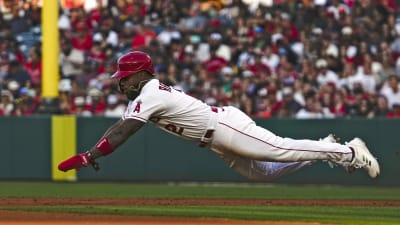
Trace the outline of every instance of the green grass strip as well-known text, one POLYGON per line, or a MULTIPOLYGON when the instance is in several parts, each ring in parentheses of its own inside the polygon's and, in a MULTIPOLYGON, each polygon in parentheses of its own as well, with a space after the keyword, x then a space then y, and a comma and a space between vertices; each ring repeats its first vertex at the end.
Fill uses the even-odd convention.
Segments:
POLYGON ((32 211, 59 212, 75 213, 100 214, 135 215, 195 217, 208 218, 222 218, 246 220, 286 221, 297 221, 342 224, 357 225, 355 224, 366 225, 389 225, 400 224, 400 208, 392 207, 326 207, 304 206, 299 207, 291 206, 89 206, 40 206, 36 207, 22 207, 14 208, 4 207, 1 209, 32 211))
POLYGON ((162 184, 108 183, 86 183, 78 182, 74 183, 44 182, 0 182, 0 197, 62 197, 125 198, 209 198, 248 199, 316 199, 357 200, 400 200, 400 188, 364 187, 320 186, 271 185, 251 184, 175 184, 162 184))

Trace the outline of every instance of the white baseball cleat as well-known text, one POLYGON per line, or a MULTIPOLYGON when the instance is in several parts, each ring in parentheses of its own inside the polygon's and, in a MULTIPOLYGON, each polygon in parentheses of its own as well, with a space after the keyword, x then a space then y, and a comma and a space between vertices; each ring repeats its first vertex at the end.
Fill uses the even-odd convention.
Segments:
POLYGON ((344 144, 350 147, 354 150, 354 158, 352 162, 350 164, 351 167, 358 168, 363 168, 367 171, 369 176, 372 178, 376 178, 380 173, 380 167, 378 162, 375 157, 371 154, 366 145, 360 138, 355 138, 349 142, 344 144))
MULTIPOLYGON (((340 140, 341 139, 334 134, 329 134, 328 136, 324 138, 320 138, 319 141, 321 141, 331 143, 339 143, 340 140)), ((333 162, 328 160, 324 161, 327 162, 330 168, 335 168, 333 167, 338 166, 333 162)), ((350 173, 351 172, 355 170, 353 168, 353 170, 348 166, 343 166, 346 171, 350 173)))

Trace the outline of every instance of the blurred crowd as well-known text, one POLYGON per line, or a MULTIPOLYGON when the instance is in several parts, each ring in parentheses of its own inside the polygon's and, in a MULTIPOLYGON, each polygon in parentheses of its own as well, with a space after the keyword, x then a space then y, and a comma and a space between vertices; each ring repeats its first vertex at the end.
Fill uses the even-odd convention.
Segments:
MULTIPOLYGON (((152 57, 158 79, 213 106, 230 105, 236 106, 252 117, 267 118, 296 118, 300 119, 353 117, 372 118, 400 118, 400 18, 395 0, 282 0, 278 1, 246 0, 185 1, 179 0, 61 0, 58 24, 60 35, 60 53, 59 57, 60 79, 57 106, 51 113, 87 116, 101 116, 120 117, 125 110, 127 99, 117 91, 116 84, 109 78, 115 69, 115 63, 119 56, 131 50, 145 51, 152 57)), ((41 0, 0 0, 0 116, 25 116, 50 112, 42 106, 46 99, 41 98, 41 0)))

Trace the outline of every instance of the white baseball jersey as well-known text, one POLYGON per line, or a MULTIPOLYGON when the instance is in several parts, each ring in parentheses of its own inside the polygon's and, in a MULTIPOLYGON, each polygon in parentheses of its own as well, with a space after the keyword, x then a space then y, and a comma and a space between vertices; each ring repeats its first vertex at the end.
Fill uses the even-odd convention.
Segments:
POLYGON ((347 163, 351 160, 352 152, 349 147, 337 143, 309 140, 297 140, 289 138, 284 138, 277 136, 263 127, 257 126, 253 120, 237 108, 230 106, 214 110, 208 105, 182 92, 160 83, 157 79, 152 79, 144 85, 138 97, 130 102, 122 119, 135 119, 144 122, 151 121, 164 130, 177 136, 199 142, 204 142, 231 167, 246 177, 261 180, 270 180, 294 171, 317 160, 328 160, 342 164, 347 163))
POLYGON ((155 123, 156 126, 170 133, 190 140, 199 141, 207 128, 212 113, 210 106, 180 91, 161 83, 156 79, 152 79, 143 87, 138 97, 134 100, 130 101, 122 119, 130 118, 139 120, 143 122, 151 121, 155 123))

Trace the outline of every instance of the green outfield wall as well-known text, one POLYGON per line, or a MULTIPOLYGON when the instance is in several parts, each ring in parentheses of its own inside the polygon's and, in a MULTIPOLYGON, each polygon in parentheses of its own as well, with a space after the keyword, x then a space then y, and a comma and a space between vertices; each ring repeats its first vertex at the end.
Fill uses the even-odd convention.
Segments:
POLYGON ((0 117, 0 141, 1 145, 0 150, 1 155, 0 172, 0 179, 49 179, 51 175, 51 145, 51 122, 50 118, 35 117, 25 118, 16 118, 0 117))
MULTIPOLYGON (((9 180, 17 179, 48 180, 86 180, 139 181, 185 181, 250 182, 240 176, 226 165, 208 149, 200 148, 194 143, 179 139, 156 128, 150 124, 145 126, 114 153, 109 156, 99 160, 101 170, 97 172, 90 168, 68 175, 58 174, 56 169, 57 161, 66 155, 84 151, 95 144, 109 126, 114 123, 117 119, 104 118, 58 117, 41 117, 19 118, 0 117, 0 136, 2 159, 0 166, 0 179, 9 180)), ((399 186, 400 158, 400 120, 382 119, 352 119, 312 120, 270 119, 256 121, 259 125, 268 129, 280 136, 302 139, 306 138, 317 139, 330 133, 334 133, 341 137, 342 141, 348 141, 354 136, 358 136, 365 140, 370 148, 378 158, 381 164, 382 176, 375 180, 369 179, 364 171, 358 171, 352 174, 348 174, 341 168, 337 167, 332 169, 325 163, 316 163, 276 182, 281 183, 320 184, 378 185, 399 186)))

